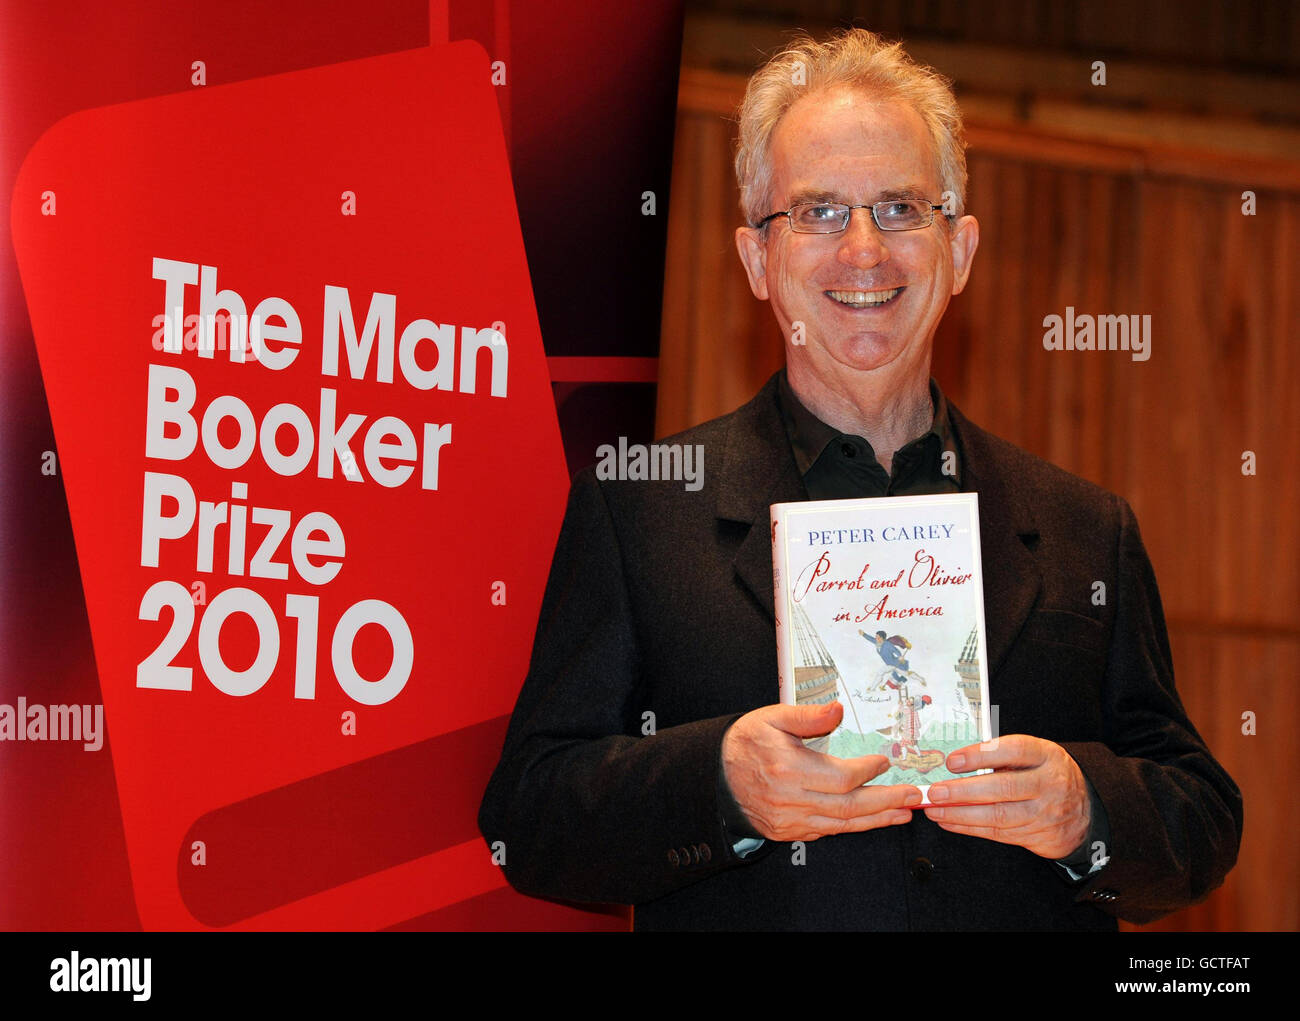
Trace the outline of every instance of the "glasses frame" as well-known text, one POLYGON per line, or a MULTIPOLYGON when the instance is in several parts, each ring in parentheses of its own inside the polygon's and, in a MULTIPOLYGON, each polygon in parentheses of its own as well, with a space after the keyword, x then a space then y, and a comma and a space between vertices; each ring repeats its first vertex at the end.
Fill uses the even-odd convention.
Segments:
POLYGON ((923 229, 932 225, 935 218, 935 213, 943 209, 942 204, 937 204, 921 199, 886 199, 875 203, 865 204, 850 204, 828 201, 814 201, 799 203, 787 210, 771 213, 753 226, 757 229, 765 228, 772 220, 782 216, 787 217, 792 232, 816 235, 842 233, 850 226, 853 210, 870 209, 871 219, 878 230, 889 232, 900 232, 923 229), (930 207, 930 217, 925 223, 910 227, 889 227, 883 226, 877 213, 878 207, 895 204, 901 201, 919 202, 930 207), (802 230, 795 226, 793 212, 807 206, 825 206, 844 209, 843 223, 837 230, 823 231, 802 230))

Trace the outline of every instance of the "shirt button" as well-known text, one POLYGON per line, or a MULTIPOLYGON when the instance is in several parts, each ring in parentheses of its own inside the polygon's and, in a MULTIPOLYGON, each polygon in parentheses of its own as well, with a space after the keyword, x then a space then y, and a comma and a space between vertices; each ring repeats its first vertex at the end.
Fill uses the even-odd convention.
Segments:
POLYGON ((841 444, 841 453, 847 458, 855 458, 858 452, 856 447, 850 443, 846 442, 841 444))
POLYGON ((913 878, 920 882, 925 882, 930 879, 934 871, 934 866, 929 860, 923 857, 918 857, 911 863, 910 870, 913 878))

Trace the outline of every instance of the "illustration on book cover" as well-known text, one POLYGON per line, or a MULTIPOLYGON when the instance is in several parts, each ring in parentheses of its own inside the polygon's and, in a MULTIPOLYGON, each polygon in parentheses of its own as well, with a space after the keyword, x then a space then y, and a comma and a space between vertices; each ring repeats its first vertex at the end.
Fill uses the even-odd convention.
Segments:
POLYGON ((944 765, 948 752, 992 737, 988 706, 977 494, 782 503, 772 507, 778 651, 782 702, 804 704, 844 703, 843 721, 832 734, 805 742, 815 750, 843 758, 872 754, 887 755, 892 767, 875 784, 911 783, 922 787, 953 776, 944 765))

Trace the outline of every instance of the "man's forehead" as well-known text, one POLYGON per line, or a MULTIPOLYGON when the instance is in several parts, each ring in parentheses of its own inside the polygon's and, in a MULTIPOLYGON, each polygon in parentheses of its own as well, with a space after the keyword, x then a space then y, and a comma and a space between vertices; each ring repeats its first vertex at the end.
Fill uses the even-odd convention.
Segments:
POLYGON ((792 202, 819 199, 849 202, 878 201, 895 197, 926 197, 938 183, 937 166, 931 139, 922 118, 912 105, 900 99, 870 95, 859 90, 841 87, 812 93, 794 103, 776 126, 770 151, 774 185, 792 202))

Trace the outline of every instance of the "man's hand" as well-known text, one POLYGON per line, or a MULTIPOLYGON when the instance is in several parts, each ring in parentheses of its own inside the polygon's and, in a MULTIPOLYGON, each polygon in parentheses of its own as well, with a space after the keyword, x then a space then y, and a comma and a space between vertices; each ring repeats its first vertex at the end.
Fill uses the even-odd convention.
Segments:
POLYGON ((726 732, 721 749, 725 779, 735 799, 756 830, 767 838, 780 841, 811 841, 825 835, 865 830, 909 822, 912 814, 902 806, 920 804, 920 791, 909 785, 870 787, 861 786, 890 768, 886 756, 875 755, 843 760, 811 751, 800 739, 828 734, 839 724, 844 709, 837 702, 822 706, 769 705, 753 711, 738 719, 726 732))
POLYGON ((1061 860, 1076 850, 1087 837, 1090 823, 1090 806, 1085 779, 1071 756, 1057 744, 1027 735, 1009 735, 983 745, 972 745, 949 754, 947 764, 952 773, 993 767, 994 773, 945 781, 931 786, 928 793, 935 806, 925 808, 926 815, 945 830, 1021 846, 1047 859, 1061 860), (963 807, 943 807, 945 801, 957 803, 963 807))

